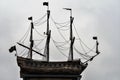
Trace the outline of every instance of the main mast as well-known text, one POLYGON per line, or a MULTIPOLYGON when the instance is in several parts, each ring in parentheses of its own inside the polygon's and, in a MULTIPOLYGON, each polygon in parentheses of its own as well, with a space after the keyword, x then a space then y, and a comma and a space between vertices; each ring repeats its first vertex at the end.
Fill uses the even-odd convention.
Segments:
POLYGON ((45 55, 46 53, 46 61, 49 62, 49 46, 51 33, 51 30, 49 30, 49 21, 50 13, 49 6, 48 2, 44 2, 43 5, 47 6, 47 29, 46 33, 47 37, 45 48, 46 52, 45 55))

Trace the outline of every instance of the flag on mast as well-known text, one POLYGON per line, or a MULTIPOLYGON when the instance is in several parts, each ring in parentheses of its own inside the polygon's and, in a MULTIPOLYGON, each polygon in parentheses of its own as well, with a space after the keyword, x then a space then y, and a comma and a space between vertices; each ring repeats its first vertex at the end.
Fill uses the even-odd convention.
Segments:
POLYGON ((32 20, 32 17, 28 17, 28 20, 32 20))
POLYGON ((12 46, 9 50, 10 54, 11 53, 14 51, 16 51, 16 46, 12 46))
POLYGON ((48 2, 43 2, 44 7, 45 6, 48 6, 48 2))

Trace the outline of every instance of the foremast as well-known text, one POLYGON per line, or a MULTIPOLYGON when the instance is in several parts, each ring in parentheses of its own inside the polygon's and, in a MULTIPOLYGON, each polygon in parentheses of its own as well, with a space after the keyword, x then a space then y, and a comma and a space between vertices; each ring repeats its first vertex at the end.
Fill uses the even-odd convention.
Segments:
POLYGON ((33 48, 32 50, 34 44, 33 37, 33 31, 34 27, 32 17, 29 17, 28 20, 31 20, 31 25, 30 38, 30 51, 29 49, 30 53, 29 55, 30 59, 32 59, 32 52, 33 48))
POLYGON ((46 57, 46 56, 37 51, 33 49, 34 44, 33 35, 34 24, 33 23, 33 19, 34 18, 30 17, 27 19, 31 21, 31 25, 30 29, 31 27, 30 32, 30 47, 27 46, 18 42, 16 43, 19 45, 27 49, 29 49, 29 51, 28 58, 32 59, 32 52, 34 52, 44 57, 46 57))

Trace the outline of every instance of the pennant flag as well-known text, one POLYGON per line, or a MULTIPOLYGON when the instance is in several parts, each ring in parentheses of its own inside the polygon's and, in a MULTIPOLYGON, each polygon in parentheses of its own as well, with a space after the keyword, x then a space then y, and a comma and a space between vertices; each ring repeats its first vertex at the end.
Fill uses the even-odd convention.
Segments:
POLYGON ((62 8, 67 10, 71 10, 73 9, 67 8, 62 8))
POLYGON ((44 7, 45 6, 48 6, 48 2, 43 2, 44 7))
POLYGON ((97 40, 97 36, 94 36, 93 39, 96 40, 97 40))
POLYGON ((28 20, 32 20, 32 17, 28 17, 28 20))
POLYGON ((10 54, 11 53, 14 51, 16 51, 16 46, 12 46, 9 50, 10 54))
POLYGON ((89 59, 91 60, 89 61, 92 61, 94 57, 93 57, 89 59))

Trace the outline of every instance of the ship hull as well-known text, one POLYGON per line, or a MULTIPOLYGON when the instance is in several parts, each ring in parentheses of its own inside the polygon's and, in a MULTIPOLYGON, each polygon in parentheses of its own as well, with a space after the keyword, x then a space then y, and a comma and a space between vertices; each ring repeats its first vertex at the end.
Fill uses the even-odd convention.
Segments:
POLYGON ((80 75, 84 70, 87 66, 87 64, 80 63, 82 62, 79 60, 70 61, 56 62, 51 62, 41 61, 33 60, 26 58, 21 57, 17 57, 17 61, 18 65, 20 68, 21 75, 24 74, 31 74, 46 75, 52 74, 55 75, 64 75, 62 74, 67 75, 80 75))

